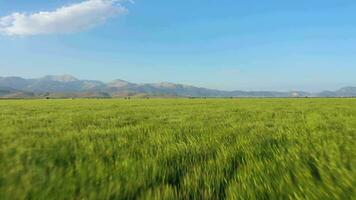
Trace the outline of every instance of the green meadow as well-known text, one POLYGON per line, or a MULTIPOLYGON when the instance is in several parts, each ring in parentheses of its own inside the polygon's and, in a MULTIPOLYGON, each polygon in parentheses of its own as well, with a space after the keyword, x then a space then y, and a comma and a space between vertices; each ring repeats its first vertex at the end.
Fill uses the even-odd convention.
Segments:
POLYGON ((346 199, 356 199, 356 99, 135 99, 127 100, 119 99, 97 100, 0 100, 0 199, 140 199, 346 199))

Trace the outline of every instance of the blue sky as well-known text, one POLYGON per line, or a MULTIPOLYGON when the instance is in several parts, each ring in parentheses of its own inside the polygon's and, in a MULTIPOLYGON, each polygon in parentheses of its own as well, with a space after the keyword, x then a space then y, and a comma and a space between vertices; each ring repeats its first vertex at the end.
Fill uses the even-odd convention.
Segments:
POLYGON ((71 13, 71 9, 66 9, 65 19, 57 9, 78 7, 83 4, 84 0, 2 0, 0 4, 0 76, 20 76, 28 78, 37 77, 49 74, 70 74, 82 79, 92 79, 105 81, 120 79, 141 83, 166 81, 227 90, 241 89, 246 90, 296 90, 317 91, 327 89, 337 89, 344 86, 356 86, 356 2, 352 0, 300 0, 296 1, 276 0, 263 1, 259 0, 180 0, 173 1, 161 0, 142 0, 113 2, 109 0, 88 0, 98 3, 107 3, 103 10, 96 10, 97 6, 91 10, 85 10, 83 15, 78 16, 78 11, 71 13), (48 14, 39 14, 40 11, 48 11, 48 14), (46 16, 52 19, 45 21, 46 16))

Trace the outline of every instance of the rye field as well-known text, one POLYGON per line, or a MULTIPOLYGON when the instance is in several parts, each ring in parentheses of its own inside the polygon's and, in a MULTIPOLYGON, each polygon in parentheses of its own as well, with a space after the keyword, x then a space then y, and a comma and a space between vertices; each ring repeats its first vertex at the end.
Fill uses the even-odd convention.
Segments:
POLYGON ((0 102, 0 199, 109 199, 324 199, 356 199, 356 99, 146 99, 136 100, 111 99, 107 100, 4 100, 0 102))

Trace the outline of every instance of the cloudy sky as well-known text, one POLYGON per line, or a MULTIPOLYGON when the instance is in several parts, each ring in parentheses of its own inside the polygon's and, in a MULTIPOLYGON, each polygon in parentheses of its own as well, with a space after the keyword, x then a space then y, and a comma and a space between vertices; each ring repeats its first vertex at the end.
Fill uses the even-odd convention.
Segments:
POLYGON ((106 81, 119 78, 134 82, 155 82, 166 81, 227 90, 239 89, 248 90, 300 90, 315 91, 352 85, 356 87, 356 0, 300 0, 296 1, 276 0, 263 1, 259 0, 140 0, 131 1, 125 0, 0 0, 0 76, 20 76, 28 78, 37 77, 49 74, 70 74, 82 79, 92 79, 106 81))

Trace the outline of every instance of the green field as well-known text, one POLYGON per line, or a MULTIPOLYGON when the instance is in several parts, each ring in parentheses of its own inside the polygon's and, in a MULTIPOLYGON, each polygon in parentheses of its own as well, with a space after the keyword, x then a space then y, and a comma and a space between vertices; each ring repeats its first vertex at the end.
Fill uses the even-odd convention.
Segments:
POLYGON ((0 102, 0 199, 163 199, 355 199, 356 193, 356 99, 148 99, 144 100, 5 100, 0 102))

